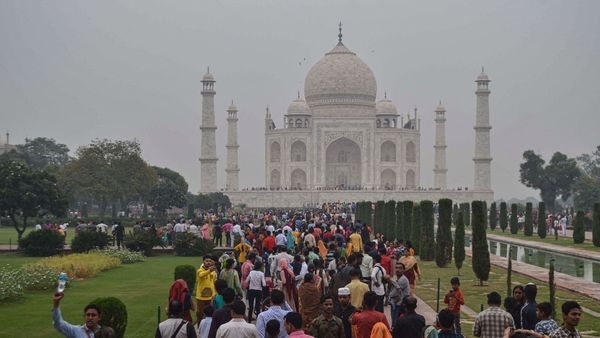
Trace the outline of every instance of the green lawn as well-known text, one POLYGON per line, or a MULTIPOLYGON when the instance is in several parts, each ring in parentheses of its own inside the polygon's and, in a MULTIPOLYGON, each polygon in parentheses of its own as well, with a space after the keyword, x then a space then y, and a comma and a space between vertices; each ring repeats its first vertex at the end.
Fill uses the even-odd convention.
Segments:
POLYGON ((497 229, 493 231, 488 230, 488 234, 510 238, 550 244, 585 250, 593 251, 600 254, 600 248, 593 245, 592 241, 586 240, 581 244, 575 244, 572 238, 568 237, 561 237, 560 235, 556 241, 554 235, 547 236, 545 239, 540 238, 535 232, 532 236, 525 236, 522 232, 512 235, 508 230, 503 232, 499 229, 497 229))
MULTIPOLYGON (((0 245, 9 245, 10 242, 16 248, 18 241, 18 235, 16 230, 11 226, 0 226, 0 245)), ((67 236, 66 243, 70 244, 74 236, 75 231, 73 227, 69 227, 67 230, 67 236)), ((34 226, 28 226, 25 231, 24 236, 26 236, 29 232, 33 230, 34 226)), ((132 227, 125 227, 125 234, 132 230, 132 227)))
MULTIPOLYGON (((467 257, 460 272, 461 289, 465 295, 465 304, 475 312, 479 312, 482 303, 486 309, 486 294, 492 291, 498 291, 504 298, 506 295, 506 270, 498 268, 492 266, 489 279, 482 288, 472 271, 471 258, 467 257)), ((437 278, 441 278, 440 309, 444 308, 443 297, 445 293, 449 291, 451 287, 449 282, 452 277, 458 275, 453 263, 446 268, 438 268, 434 262, 420 262, 423 275, 422 281, 417 281, 416 293, 435 310, 436 306, 437 278)), ((600 313, 600 303, 594 300, 567 291, 557 290, 557 303, 559 307, 565 300, 576 300, 583 306, 600 313)), ((538 287, 537 302, 548 301, 549 290, 547 284, 532 280, 527 277, 513 272, 512 279, 513 286, 519 284, 524 285, 529 282, 534 282, 538 287)), ((584 313, 579 326, 580 331, 595 331, 594 336, 600 336, 600 319, 584 313)), ((466 324, 463 328, 463 333, 467 333, 467 337, 471 337, 473 319, 462 313, 461 320, 466 324)), ((557 321, 560 325, 563 320, 558 309, 557 321)))
MULTIPOLYGON (((168 255, 148 258, 146 262, 129 265, 123 265, 115 269, 104 272, 89 280, 75 281, 65 292, 65 296, 61 305, 63 317, 73 324, 81 324, 83 317, 83 307, 89 302, 98 297, 114 296, 120 299, 125 303, 128 313, 128 324, 125 337, 152 337, 156 328, 157 320, 157 306, 161 306, 162 319, 165 319, 164 310, 173 276, 174 266, 182 264, 190 264, 198 267, 201 263, 198 257, 177 257, 168 255)), ((27 292, 22 300, 16 303, 0 304, 0 316, 4 324, 0 326, 0 337, 62 337, 53 328, 51 323, 52 291, 46 292, 27 292)), ((27 262, 29 258, 14 256, 0 255, 0 263, 13 262, 17 265, 27 262)))

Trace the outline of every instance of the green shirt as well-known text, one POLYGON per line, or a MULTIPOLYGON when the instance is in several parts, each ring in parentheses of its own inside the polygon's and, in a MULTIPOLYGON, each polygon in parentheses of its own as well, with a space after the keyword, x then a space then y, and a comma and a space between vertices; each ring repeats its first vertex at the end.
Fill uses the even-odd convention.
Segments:
POLYGON ((310 331, 312 336, 316 338, 338 338, 345 337, 343 325, 342 320, 338 317, 334 316, 330 319, 325 319, 324 315, 320 315, 320 316, 313 320, 310 331))

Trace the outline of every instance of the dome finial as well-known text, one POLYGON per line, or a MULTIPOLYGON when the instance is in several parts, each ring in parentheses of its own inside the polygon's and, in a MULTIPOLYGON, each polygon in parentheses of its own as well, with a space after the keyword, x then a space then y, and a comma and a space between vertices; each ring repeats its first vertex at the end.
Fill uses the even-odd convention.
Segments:
POLYGON ((384 99, 387 99, 387 91, 384 91, 384 99))
POLYGON ((342 23, 340 20, 339 24, 339 28, 338 41, 340 43, 342 43, 342 23))
POLYGON ((298 92, 297 97, 299 101, 300 98, 300 92, 298 89, 298 92))

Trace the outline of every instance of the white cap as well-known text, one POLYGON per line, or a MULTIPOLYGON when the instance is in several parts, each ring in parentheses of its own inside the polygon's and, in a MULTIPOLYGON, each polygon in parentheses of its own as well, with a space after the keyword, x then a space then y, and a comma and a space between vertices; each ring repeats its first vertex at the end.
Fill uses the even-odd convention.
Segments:
POLYGON ((350 289, 346 287, 342 287, 344 288, 339 288, 338 291, 338 295, 350 295, 350 289))

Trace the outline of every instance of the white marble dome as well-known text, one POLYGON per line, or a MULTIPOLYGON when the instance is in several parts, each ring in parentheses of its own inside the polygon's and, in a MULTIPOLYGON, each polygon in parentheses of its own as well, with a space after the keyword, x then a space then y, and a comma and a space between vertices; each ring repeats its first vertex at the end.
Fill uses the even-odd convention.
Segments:
POLYGON ((376 98, 377 88, 375 77, 370 67, 340 42, 336 46, 311 68, 306 77, 304 89, 306 101, 309 107, 344 105, 354 105, 370 107, 374 107, 376 98))
POLYGON ((298 98, 290 103, 287 110, 287 115, 309 115, 311 114, 310 109, 305 100, 304 100, 299 97, 298 98))
POLYGON ((391 100, 386 97, 384 99, 380 100, 376 103, 376 114, 379 115, 398 115, 397 109, 395 105, 391 100))

